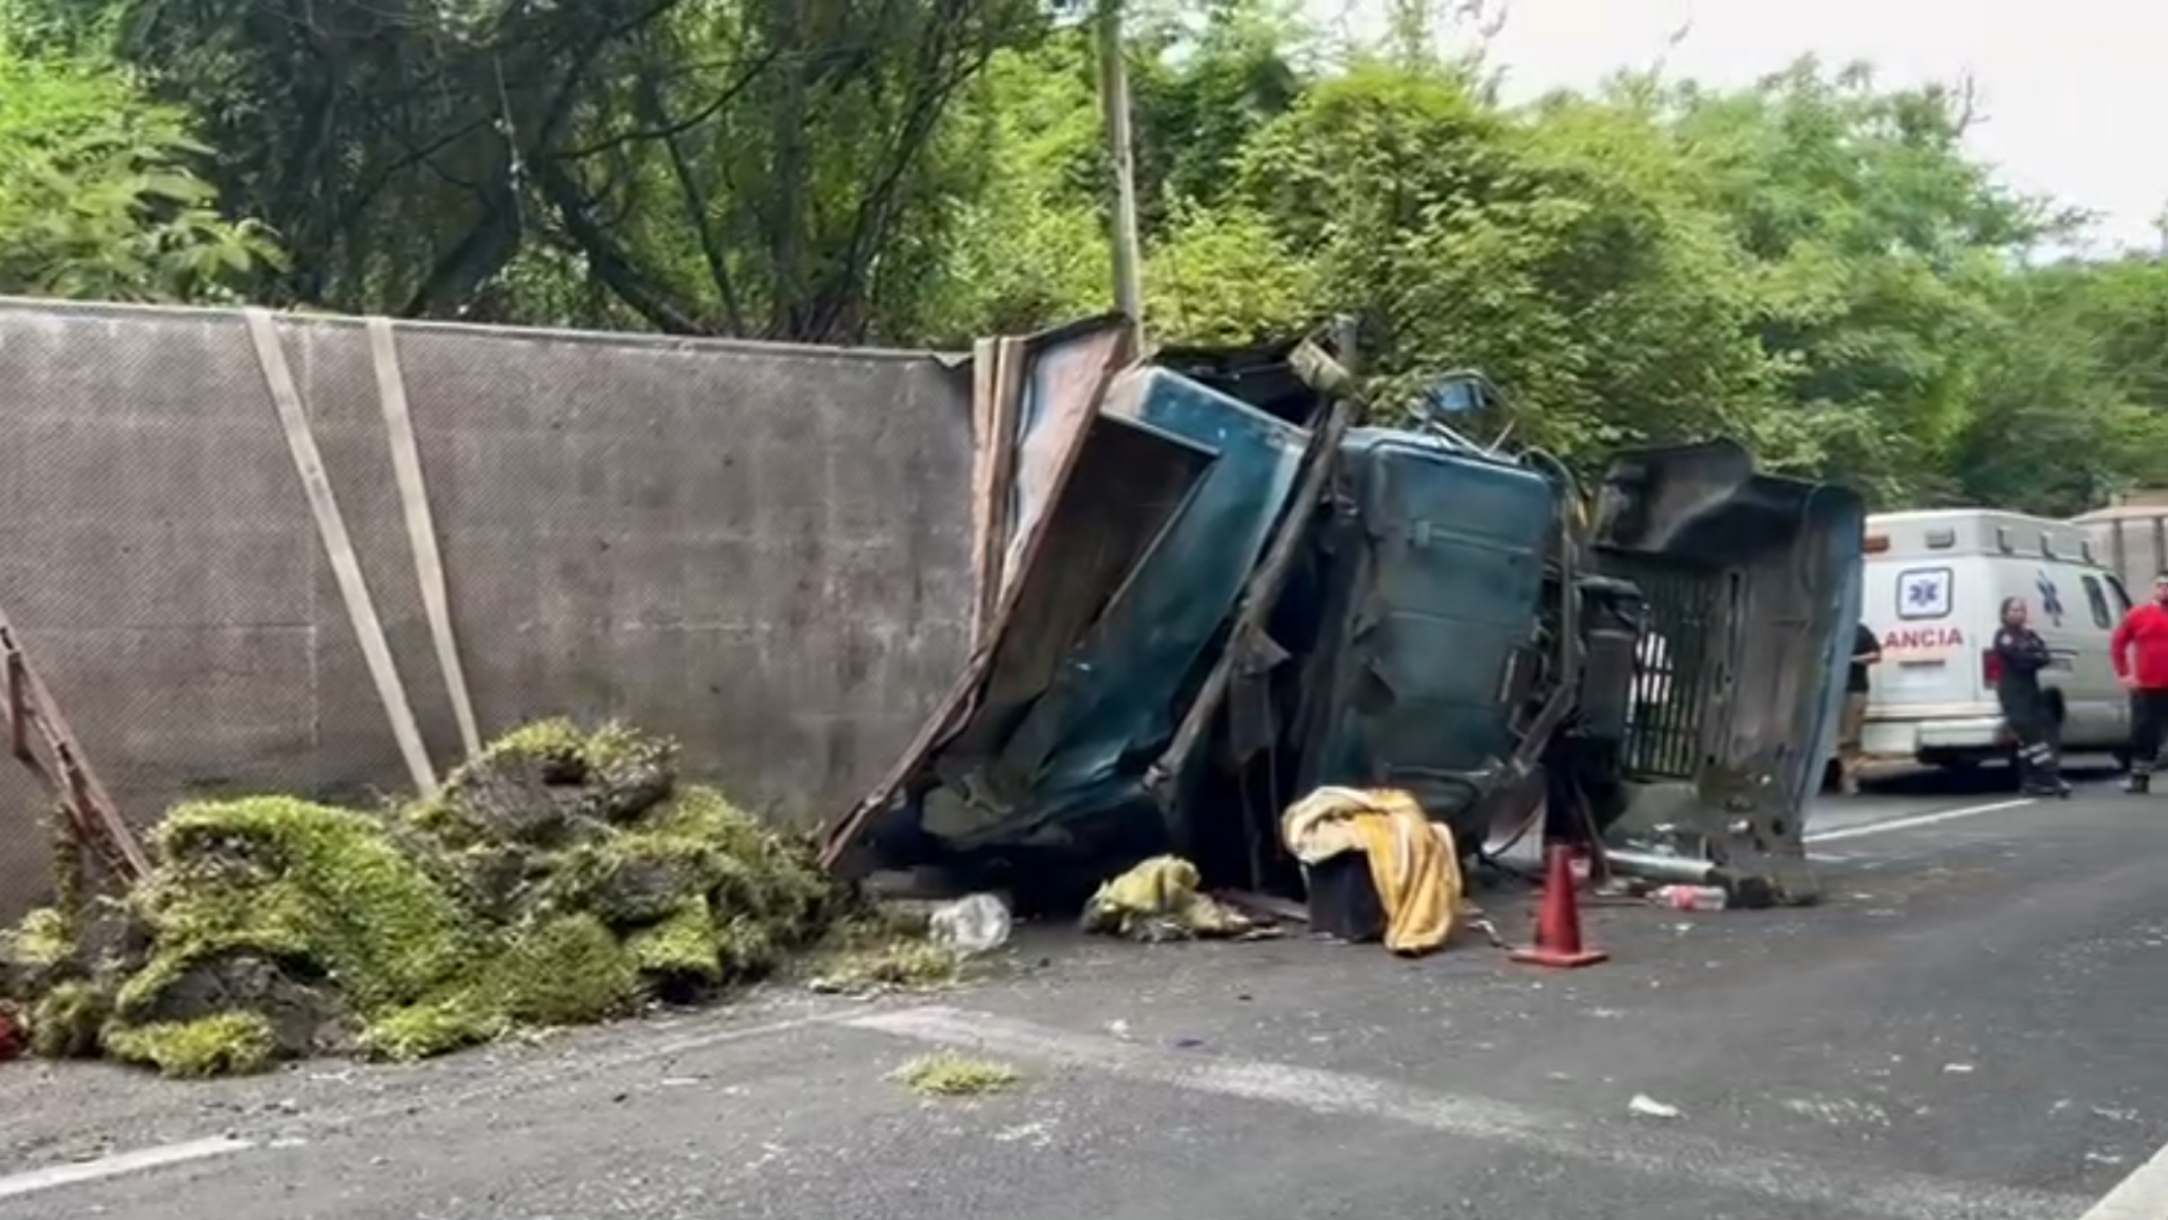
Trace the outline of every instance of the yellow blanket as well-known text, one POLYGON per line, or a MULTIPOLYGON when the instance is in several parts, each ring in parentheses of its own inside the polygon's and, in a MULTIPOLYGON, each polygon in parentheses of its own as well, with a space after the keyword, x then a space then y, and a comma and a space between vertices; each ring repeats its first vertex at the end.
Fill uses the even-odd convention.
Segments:
POLYGON ((1458 857, 1449 827, 1430 821, 1410 794, 1400 790, 1324 787, 1287 809, 1281 826, 1284 844, 1304 864, 1314 864, 1351 850, 1366 854, 1374 886, 1387 919, 1384 943, 1393 953, 1422 954, 1441 948, 1450 936, 1463 893, 1458 857))

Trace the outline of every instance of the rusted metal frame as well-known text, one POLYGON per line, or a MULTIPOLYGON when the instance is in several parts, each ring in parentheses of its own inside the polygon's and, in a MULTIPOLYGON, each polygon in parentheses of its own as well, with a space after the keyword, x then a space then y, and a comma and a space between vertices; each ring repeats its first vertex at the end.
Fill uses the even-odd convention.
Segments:
POLYGON ((29 663, 19 636, 4 615, 0 615, 0 671, 4 671, 8 735, 11 751, 59 801, 83 841, 100 848, 123 883, 135 883, 150 872, 149 857, 90 768, 87 758, 55 703, 29 663), (54 759, 50 764, 38 756, 36 746, 41 743, 54 759))

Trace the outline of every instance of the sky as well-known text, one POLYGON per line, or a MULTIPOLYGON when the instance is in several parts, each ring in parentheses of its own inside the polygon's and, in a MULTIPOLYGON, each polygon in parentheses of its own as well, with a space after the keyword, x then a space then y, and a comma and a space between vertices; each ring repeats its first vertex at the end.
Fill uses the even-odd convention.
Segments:
POLYGON ((1999 167, 2010 184, 2100 214, 2091 248, 2162 247, 2154 221, 2168 206, 2168 45, 2168 5, 2150 0, 1777 0, 1505 0, 1504 20, 1488 43, 1488 60, 1507 72, 1507 98, 1517 100, 1559 87, 1589 87, 1619 67, 1664 64, 1668 72, 1717 84, 1744 85, 1810 52, 1833 64, 1866 59, 1891 86, 1972 77, 1979 117, 1968 138, 1975 154, 1999 167))

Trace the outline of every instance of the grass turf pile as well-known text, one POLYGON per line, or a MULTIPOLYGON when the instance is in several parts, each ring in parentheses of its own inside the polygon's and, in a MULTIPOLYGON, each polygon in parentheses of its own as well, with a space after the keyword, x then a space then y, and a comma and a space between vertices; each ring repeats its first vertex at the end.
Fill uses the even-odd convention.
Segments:
POLYGON ((711 788, 677 786, 672 747, 619 725, 588 734, 562 719, 516 729, 454 772, 438 795, 383 815, 276 797, 193 803, 176 808, 154 837, 155 872, 128 900, 126 949, 89 958, 59 917, 36 916, 0 945, 21 994, 37 1008, 32 1033, 41 1054, 105 1054, 187 1077, 254 1070, 279 1059, 338 1052, 410 1059, 497 1037, 516 1027, 588 1023, 627 1013, 648 997, 685 1001, 766 973, 824 936, 849 910, 803 846, 764 829, 711 788))
POLYGON ((792 951, 818 938, 841 910, 833 884, 814 864, 810 848, 765 829, 712 788, 674 784, 674 753, 668 745, 614 724, 590 735, 561 720, 533 724, 506 736, 453 774, 439 796, 406 812, 405 833, 423 840, 413 851, 482 923, 510 931, 515 946, 566 919, 584 917, 606 928, 645 987, 674 998, 689 997, 721 983, 764 975, 792 951))
POLYGON ((914 1091, 930 1097, 965 1097, 1005 1091, 1022 1080, 1021 1073, 1008 1064, 966 1057, 951 1051, 941 1051, 909 1061, 893 1072, 889 1078, 914 1091))

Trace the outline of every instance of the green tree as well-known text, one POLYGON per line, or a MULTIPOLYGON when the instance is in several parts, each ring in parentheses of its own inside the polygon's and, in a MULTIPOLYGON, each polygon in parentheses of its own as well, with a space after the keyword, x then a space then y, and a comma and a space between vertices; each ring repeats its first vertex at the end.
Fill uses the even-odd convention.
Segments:
POLYGON ((1429 377, 1457 366, 1478 366, 1513 393, 1524 438, 1576 455, 1628 441, 1750 426, 1767 394, 1766 363, 1746 329, 1749 302, 1734 251, 1717 225, 1678 185, 1685 168, 1650 115, 1579 99, 1557 99, 1522 114, 1499 110, 1471 68, 1365 64, 1313 88, 1293 112, 1267 127, 1247 151, 1242 176, 1249 199, 1273 221, 1288 249, 1314 251, 1322 305, 1358 313, 1376 342, 1375 366, 1402 398, 1413 396, 1429 377))
POLYGON ((1796 423, 1822 453, 1824 470, 1848 478, 1883 504, 1947 498, 1958 489, 1954 448, 1966 430, 1999 325, 1993 297, 2016 256, 2068 228, 2071 218, 2007 190, 1960 145, 1972 113, 1967 90, 1938 87, 1885 91, 1862 64, 1832 73, 1808 58, 1744 91, 1712 92, 1687 84, 1657 90, 1650 81, 1622 81, 1613 95, 1658 97, 1679 143, 1697 163, 1703 199, 1725 216, 1735 241, 1751 260, 1758 339, 1782 371, 1783 396, 1803 415, 1796 423))
POLYGON ((1983 348, 1972 421, 1961 437, 1952 470, 1964 500, 2054 514, 2073 513, 2105 503, 2119 491, 2168 486, 2168 295, 2168 271, 2152 258, 2131 257, 2105 262, 2066 261, 2014 271, 1999 288, 1995 326, 1983 348))
POLYGON ((149 103, 123 70, 90 56, 24 52, 0 30, 0 293, 77 298, 176 302, 222 299, 228 286, 277 259, 268 235, 252 222, 229 222, 216 210, 215 190, 194 172, 210 151, 190 138, 185 111, 149 103))
MULTIPOLYGON (((1307 275, 1260 217, 1230 198, 1242 149, 1258 130, 1293 104, 1305 86, 1313 36, 1276 0, 1219 0, 1213 4, 1144 6, 1131 12, 1131 61, 1148 312, 1155 337, 1177 342, 1241 336, 1280 326, 1305 308, 1307 275)), ((1109 204, 1112 191, 1092 42, 1084 29, 1068 26, 1033 46, 1000 53, 952 121, 948 138, 975 149, 984 174, 963 205, 950 245, 949 276, 928 330, 948 343, 990 331, 1021 332, 1112 307, 1109 204)))
POLYGON ((959 202, 953 224, 947 270, 933 293, 923 327, 926 337, 961 347, 977 335, 1027 332, 1111 308, 1111 262, 1102 174, 1103 143, 1090 44, 1080 30, 1059 31, 1041 45, 997 53, 972 90, 968 102, 953 112, 942 137, 953 149, 970 151, 979 176, 959 202))
POLYGON ((1268 123, 1292 109, 1307 88, 1318 54, 1318 39, 1296 6, 1277 0, 1213 0, 1207 4, 1177 6, 1141 23, 1130 43, 1140 182, 1146 232, 1156 234, 1173 222, 1178 212, 1193 221, 1196 207, 1213 208, 1227 200, 1233 185, 1232 173, 1246 144, 1268 123))
POLYGON ((967 151, 938 139, 944 117, 991 54, 1038 35, 1045 17, 1030 0, 597 0, 582 4, 329 0, 305 5, 243 0, 39 0, 82 39, 111 26, 122 54, 148 72, 162 97, 191 109, 222 154, 216 176, 232 205, 277 227, 295 257, 287 273, 257 286, 265 296, 343 310, 470 317, 479 309, 518 319, 825 341, 906 338, 942 265, 959 196, 975 179, 967 151))

